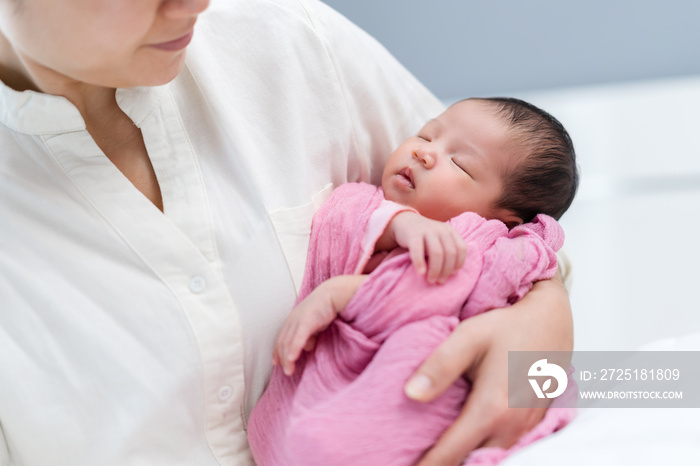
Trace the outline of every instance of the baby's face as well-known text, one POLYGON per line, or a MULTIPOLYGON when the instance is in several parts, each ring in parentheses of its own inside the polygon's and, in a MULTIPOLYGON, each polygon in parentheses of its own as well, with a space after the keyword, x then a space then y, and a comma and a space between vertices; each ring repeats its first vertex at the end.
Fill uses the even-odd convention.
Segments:
POLYGON ((517 152, 508 124, 500 117, 496 115, 491 103, 477 100, 460 101, 428 123, 414 136, 403 142, 391 155, 384 169, 382 180, 382 187, 387 199, 415 208, 422 215, 436 220, 445 221, 467 211, 475 212, 487 218, 502 218, 502 213, 493 209, 493 204, 502 192, 505 167, 518 161, 517 152))

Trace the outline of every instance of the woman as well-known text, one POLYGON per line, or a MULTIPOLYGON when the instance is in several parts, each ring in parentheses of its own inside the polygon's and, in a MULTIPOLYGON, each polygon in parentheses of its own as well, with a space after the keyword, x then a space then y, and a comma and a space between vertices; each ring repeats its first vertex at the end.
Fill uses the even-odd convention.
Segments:
MULTIPOLYGON (((312 0, 221 0, 208 7, 208 0, 0 0, 0 219, 0 464, 50 465, 67 464, 249 464, 244 424, 268 377, 274 336, 293 303, 303 263, 311 216, 333 186, 348 181, 378 181, 383 159, 403 137, 440 112, 440 103, 371 39, 325 6, 312 0)), ((560 281, 540 282, 520 304, 463 323, 407 384, 407 394, 428 401, 464 372, 474 383, 474 391, 460 418, 423 460, 424 464, 456 464, 478 445, 509 445, 542 416, 543 410, 506 410, 506 361, 508 349, 572 349, 572 330, 568 300, 560 281)))

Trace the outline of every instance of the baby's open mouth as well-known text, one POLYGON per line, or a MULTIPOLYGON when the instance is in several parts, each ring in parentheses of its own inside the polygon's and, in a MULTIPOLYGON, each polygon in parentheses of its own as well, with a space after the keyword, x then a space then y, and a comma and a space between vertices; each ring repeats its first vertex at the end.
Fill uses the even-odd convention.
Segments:
POLYGON ((412 172, 411 172, 410 168, 406 167, 399 171, 397 175, 400 176, 407 185, 408 186, 413 189, 415 188, 412 172))

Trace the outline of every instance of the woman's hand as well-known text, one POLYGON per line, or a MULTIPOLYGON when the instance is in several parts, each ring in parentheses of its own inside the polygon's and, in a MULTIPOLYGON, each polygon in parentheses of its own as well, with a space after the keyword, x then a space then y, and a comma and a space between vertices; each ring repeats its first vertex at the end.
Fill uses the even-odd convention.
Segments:
MULTIPOLYGON (((508 408, 508 351, 520 350, 525 351, 571 351, 573 347, 573 326, 568 296, 559 278, 537 282, 531 292, 511 307, 493 310, 463 321, 452 334, 422 365, 406 385, 406 393, 412 399, 425 402, 430 401, 439 395, 459 377, 464 376, 472 382, 472 389, 460 415, 451 427, 446 430, 436 444, 421 459, 418 466, 447 465, 459 465, 472 450, 481 447, 495 447, 510 448, 522 434, 534 427, 544 416, 546 408, 508 408)), ((523 384, 521 390, 530 390, 529 385, 523 384)))

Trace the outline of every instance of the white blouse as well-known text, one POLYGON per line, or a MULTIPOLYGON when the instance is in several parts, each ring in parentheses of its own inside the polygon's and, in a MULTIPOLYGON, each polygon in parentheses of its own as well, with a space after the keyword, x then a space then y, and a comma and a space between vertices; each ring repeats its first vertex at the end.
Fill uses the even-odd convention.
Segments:
POLYGON ((151 204, 109 161, 91 138, 78 111, 65 98, 27 91, 17 92, 0 83, 0 466, 97 465, 235 465, 252 463, 245 434, 246 419, 270 374, 272 345, 278 328, 293 305, 303 271, 311 217, 333 187, 347 181, 379 181, 383 160, 404 137, 441 111, 443 106, 376 42, 326 6, 313 0, 216 0, 199 19, 184 71, 171 83, 162 87, 117 90, 118 103, 142 132, 162 192, 164 214, 151 204))

